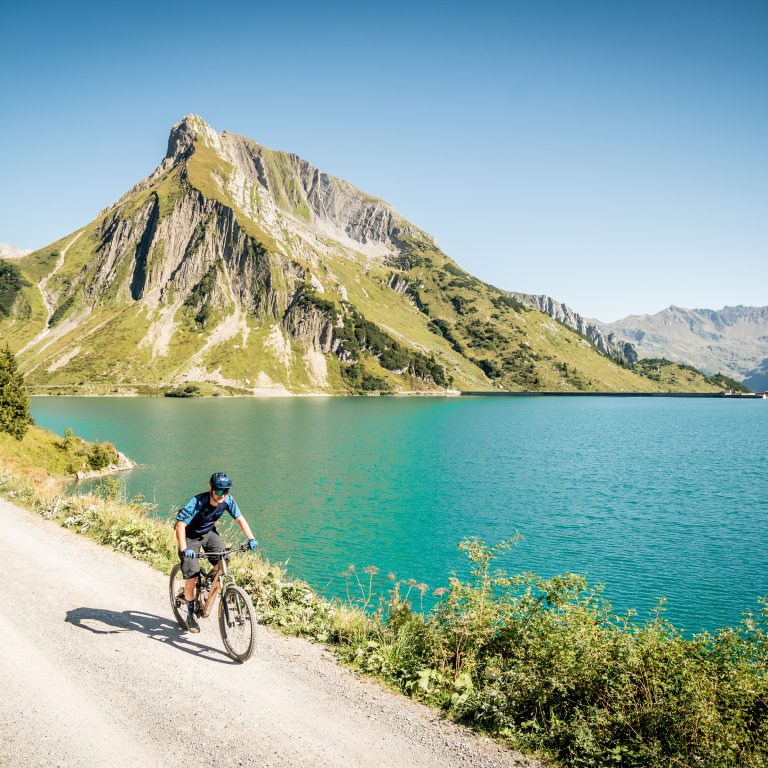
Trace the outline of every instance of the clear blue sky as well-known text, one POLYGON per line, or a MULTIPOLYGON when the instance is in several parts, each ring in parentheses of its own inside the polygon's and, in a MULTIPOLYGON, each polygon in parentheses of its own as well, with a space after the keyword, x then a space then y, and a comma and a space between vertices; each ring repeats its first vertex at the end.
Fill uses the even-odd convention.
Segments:
POLYGON ((414 223, 433 234, 449 256, 478 277, 506 289, 549 294, 587 315, 610 321, 631 313, 651 313, 669 305, 718 308, 726 304, 768 305, 768 2, 589 1, 383 3, 204 3, 51 3, 5 0, 0 5, 0 241, 37 248, 79 227, 153 169, 164 155, 169 127, 190 111, 202 115, 214 128, 244 134, 269 147, 296 152, 324 170, 390 202, 414 223))

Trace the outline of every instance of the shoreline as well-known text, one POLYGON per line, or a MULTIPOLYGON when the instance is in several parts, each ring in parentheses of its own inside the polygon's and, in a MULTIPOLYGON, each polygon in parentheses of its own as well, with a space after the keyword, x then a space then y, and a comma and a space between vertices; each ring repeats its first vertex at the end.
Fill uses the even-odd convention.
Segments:
POLYGON ((43 398, 71 397, 86 398, 151 398, 188 401, 193 400, 212 400, 251 399, 256 400, 302 398, 410 398, 513 397, 603 397, 626 398, 699 398, 745 400, 755 400, 768 399, 768 393, 686 392, 621 392, 599 391, 506 391, 490 390, 472 391, 451 390, 447 391, 423 391, 358 394, 321 392, 299 393, 281 392, 275 393, 198 395, 186 398, 166 397, 161 394, 143 394, 135 392, 106 393, 92 392, 68 392, 56 393, 48 391, 39 393, 29 392, 30 397, 43 398))
POLYGON ((576 392, 549 392, 527 391, 522 392, 472 391, 462 391, 459 395, 467 397, 595 397, 637 397, 672 398, 715 398, 757 400, 765 398, 766 393, 762 393, 692 392, 587 392, 580 391, 576 392))
MULTIPOLYGON (((279 564, 253 557, 237 563, 237 581, 250 593, 265 622, 290 635, 319 642, 332 650, 343 664, 435 709, 436 716, 469 722, 504 745, 525 749, 530 757, 513 756, 525 765, 541 765, 532 754, 548 755, 565 766, 605 763, 600 758, 618 748, 660 768, 694 753, 707 765, 713 756, 736 756, 744 766, 762 765, 766 745, 755 742, 746 717, 763 701, 760 636, 744 624, 686 638, 662 616, 636 623, 602 604, 583 576, 568 574, 544 580, 532 573, 520 574, 522 593, 497 591, 512 575, 492 569, 493 561, 513 544, 505 540, 491 547, 476 539, 465 539, 460 546, 476 570, 465 580, 455 579, 440 597, 444 609, 424 613, 408 602, 409 582, 397 581, 388 593, 387 614, 376 618, 365 612, 364 597, 329 602, 302 581, 288 576, 279 564), (580 691, 589 716, 586 724, 599 739, 575 755, 562 749, 562 734, 582 734, 586 721, 572 706, 572 691, 580 691), (487 610, 503 632, 487 635, 487 610), (723 674, 723 649, 735 656, 723 674), (627 732, 625 722, 640 722, 643 730, 627 732), (458 652, 451 643, 458 636, 468 639, 458 652), (647 684, 661 694, 647 699, 647 684), (713 725, 702 734, 700 723, 713 725), (542 687, 542 679, 555 683, 542 687)), ((171 527, 147 516, 147 505, 87 495, 66 498, 31 469, 18 476, 9 467, 0 478, 0 496, 93 541, 137 558, 166 573, 178 557, 171 527)), ((149 591, 166 604, 165 580, 149 591)), ((153 608, 142 615, 163 617, 164 611, 153 608)))
POLYGON ((113 475, 123 472, 130 471, 136 468, 138 464, 121 452, 117 450, 118 460, 116 464, 111 464, 104 468, 99 470, 82 470, 74 473, 75 482, 96 479, 113 475))

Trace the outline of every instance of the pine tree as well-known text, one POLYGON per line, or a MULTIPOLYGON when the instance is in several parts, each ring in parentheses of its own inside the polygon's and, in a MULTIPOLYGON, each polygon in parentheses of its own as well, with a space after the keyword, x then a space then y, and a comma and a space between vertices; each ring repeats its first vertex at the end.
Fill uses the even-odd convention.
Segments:
POLYGON ((29 401, 22 377, 18 371, 16 358, 7 345, 4 350, 0 350, 0 431, 7 432, 20 441, 24 436, 31 421, 29 410, 29 401))

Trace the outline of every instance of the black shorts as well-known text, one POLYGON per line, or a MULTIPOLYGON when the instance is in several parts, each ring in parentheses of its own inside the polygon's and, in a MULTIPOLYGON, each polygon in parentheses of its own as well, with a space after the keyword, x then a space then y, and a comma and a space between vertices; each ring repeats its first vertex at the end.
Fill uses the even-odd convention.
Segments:
MULTIPOLYGON (((198 553, 201 548, 206 552, 219 552, 225 550, 225 543, 214 528, 213 530, 199 537, 186 537, 187 547, 198 553)), ((199 558, 186 558, 180 552, 180 558, 184 579, 195 578, 200 571, 200 562, 199 558)), ((218 562, 220 558, 214 556, 209 559, 212 565, 218 562)))

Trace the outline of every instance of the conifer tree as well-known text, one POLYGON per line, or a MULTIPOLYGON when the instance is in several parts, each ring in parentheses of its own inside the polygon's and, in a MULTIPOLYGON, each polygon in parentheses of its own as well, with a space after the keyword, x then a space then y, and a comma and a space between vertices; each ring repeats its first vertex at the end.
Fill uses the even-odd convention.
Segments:
POLYGON ((18 371, 17 363, 14 355, 7 346, 4 350, 0 350, 0 431, 7 432, 20 441, 24 436, 31 421, 29 410, 29 401, 22 376, 18 371))

